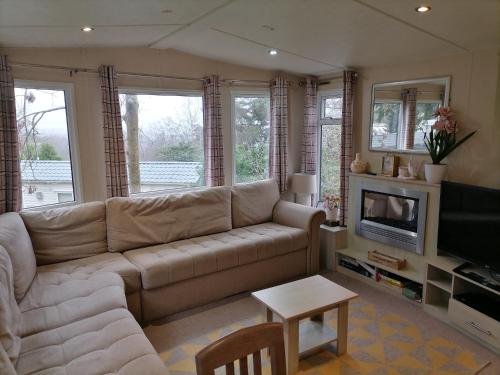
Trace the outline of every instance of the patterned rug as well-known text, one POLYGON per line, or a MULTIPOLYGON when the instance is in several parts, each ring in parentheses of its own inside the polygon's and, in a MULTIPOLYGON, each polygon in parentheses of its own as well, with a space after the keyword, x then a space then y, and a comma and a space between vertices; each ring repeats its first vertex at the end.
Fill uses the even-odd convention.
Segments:
MULTIPOLYGON (((301 360, 299 374, 308 375, 457 375, 475 375, 488 364, 469 351, 464 350, 456 344, 436 335, 412 322, 358 298, 350 303, 348 337, 348 352, 338 358, 335 353, 335 342, 324 347, 317 353, 301 360)), ((208 344, 229 333, 241 328, 264 322, 263 316, 257 315, 255 317, 241 321, 221 329, 215 329, 207 334, 189 340, 171 350, 159 353, 172 375, 196 375, 194 358, 196 353, 208 344)), ((336 311, 325 313, 325 323, 334 331, 336 326, 336 311)), ((266 355, 262 355, 264 362, 264 374, 271 374, 266 355)))

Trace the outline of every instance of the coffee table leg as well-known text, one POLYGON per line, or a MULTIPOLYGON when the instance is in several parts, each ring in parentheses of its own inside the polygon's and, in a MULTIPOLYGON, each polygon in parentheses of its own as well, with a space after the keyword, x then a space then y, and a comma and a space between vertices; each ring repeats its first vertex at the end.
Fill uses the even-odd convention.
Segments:
POLYGON ((337 329, 337 355, 343 355, 347 350, 347 342, 348 320, 348 302, 343 302, 345 303, 340 304, 338 308, 337 329))
POLYGON ((298 372, 299 366, 299 321, 297 320, 284 321, 284 326, 285 342, 287 358, 287 374, 290 375, 294 374, 298 372))
POLYGON ((315 315, 310 318, 312 322, 313 321, 317 321, 322 322, 324 321, 324 313, 320 313, 320 314, 315 315))
POLYGON ((271 310, 268 308, 266 308, 266 321, 269 322, 273 322, 273 314, 272 310, 271 310))

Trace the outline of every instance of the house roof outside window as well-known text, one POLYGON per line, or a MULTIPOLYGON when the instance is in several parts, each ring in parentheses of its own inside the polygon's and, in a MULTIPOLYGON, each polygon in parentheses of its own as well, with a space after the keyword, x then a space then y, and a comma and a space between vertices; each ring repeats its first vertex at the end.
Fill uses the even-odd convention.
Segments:
MULTIPOLYGON (((140 162, 141 184, 155 185, 186 184, 194 185, 199 183, 202 173, 202 163, 198 162, 140 162)), ((36 160, 32 161, 28 160, 21 160, 22 181, 26 182, 49 183, 57 183, 72 182, 71 169, 70 161, 36 160)))

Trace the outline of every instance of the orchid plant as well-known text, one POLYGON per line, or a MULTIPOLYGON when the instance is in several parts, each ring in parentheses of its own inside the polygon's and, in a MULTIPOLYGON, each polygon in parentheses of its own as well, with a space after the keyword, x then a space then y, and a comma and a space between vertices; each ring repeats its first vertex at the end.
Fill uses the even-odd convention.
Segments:
POLYGON ((326 194, 323 198, 323 208, 326 210, 331 210, 338 209, 340 206, 340 198, 334 195, 335 194, 328 195, 330 194, 326 194))
POLYGON ((456 136, 458 129, 456 120, 453 117, 453 113, 450 107, 439 107, 434 113, 436 121, 429 132, 424 134, 424 142, 432 160, 433 164, 438 164, 455 149, 476 133, 476 130, 470 133, 457 142, 456 136))

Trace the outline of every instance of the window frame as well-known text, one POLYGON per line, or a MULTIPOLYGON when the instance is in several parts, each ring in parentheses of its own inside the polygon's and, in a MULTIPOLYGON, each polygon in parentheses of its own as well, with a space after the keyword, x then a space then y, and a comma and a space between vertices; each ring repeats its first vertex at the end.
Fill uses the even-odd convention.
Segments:
MULTIPOLYGON (((203 90, 188 89, 154 88, 150 88, 131 86, 118 86, 118 95, 125 94, 147 95, 170 96, 198 97, 202 97, 202 113, 205 99, 203 90)), ((200 190, 204 189, 208 187, 205 181, 205 185, 191 187, 171 188, 135 193, 128 193, 132 197, 154 197, 161 196, 172 193, 181 193, 200 190)), ((202 118, 202 127, 205 125, 203 117, 202 118)), ((203 151, 205 147, 205 144, 203 144, 203 151)), ((127 171, 127 180, 128 178, 128 169, 127 171)), ((204 164, 202 168, 206 168, 204 164)))
POLYGON ((323 110, 322 106, 325 99, 333 97, 337 98, 339 97, 343 99, 343 94, 342 89, 336 89, 332 90, 319 91, 317 97, 317 116, 318 120, 317 135, 317 151, 316 176, 318 200, 321 201, 323 197, 322 198, 321 191, 321 172, 322 148, 322 141, 323 125, 333 125, 341 127, 342 123, 342 118, 334 118, 328 117, 322 118, 323 110))
POLYGON ((69 202, 49 204, 26 208, 22 208, 23 211, 37 211, 54 208, 73 206, 83 202, 81 171, 80 166, 80 158, 77 129, 75 95, 74 84, 69 82, 59 82, 18 79, 14 79, 14 88, 31 88, 41 90, 46 90, 63 91, 65 100, 66 119, 68 135, 68 144, 72 174, 73 195, 74 200, 69 202))
MULTIPOLYGON (((269 89, 262 89, 246 89, 230 90, 230 106, 231 110, 230 121, 230 128, 231 150, 231 154, 232 164, 231 168, 232 174, 231 183, 232 185, 245 184, 243 183, 236 183, 236 148, 235 111, 235 100, 237 97, 260 98, 264 98, 270 101, 271 95, 269 89)), ((269 121, 272 119, 269 117, 269 121)), ((269 112, 270 117, 271 115, 269 112)))

